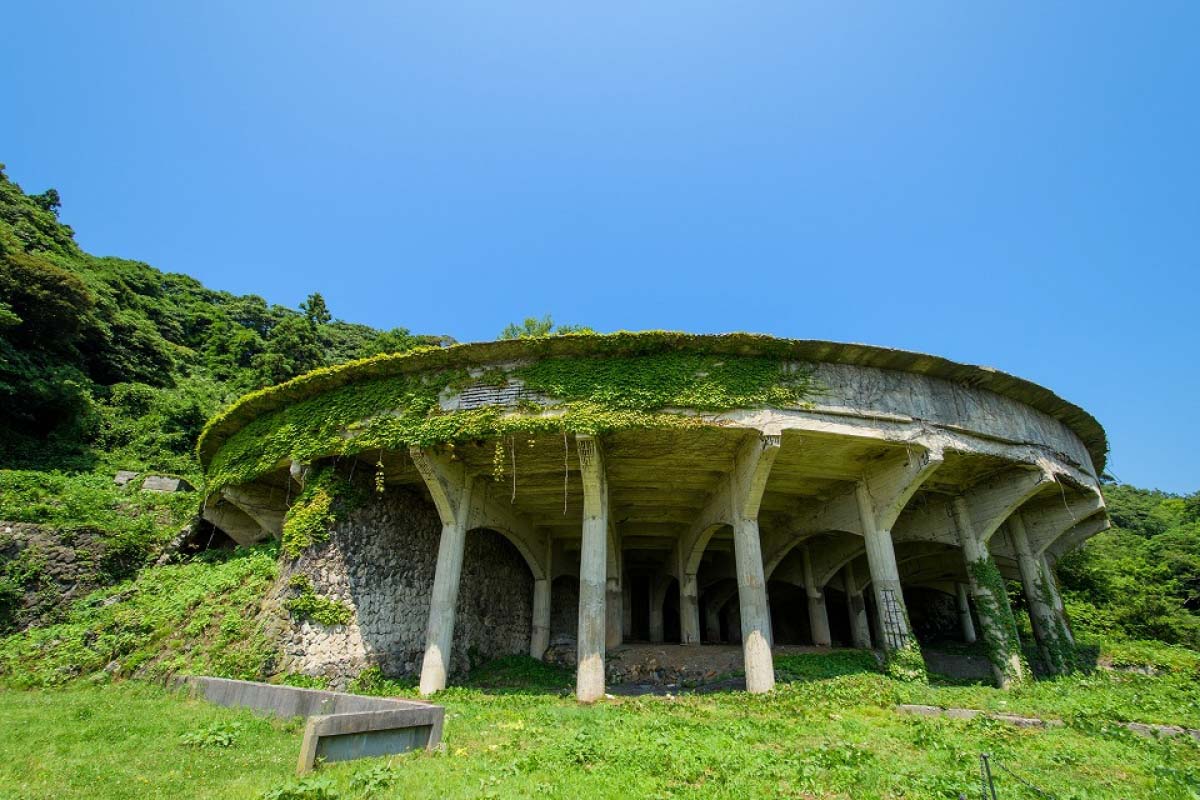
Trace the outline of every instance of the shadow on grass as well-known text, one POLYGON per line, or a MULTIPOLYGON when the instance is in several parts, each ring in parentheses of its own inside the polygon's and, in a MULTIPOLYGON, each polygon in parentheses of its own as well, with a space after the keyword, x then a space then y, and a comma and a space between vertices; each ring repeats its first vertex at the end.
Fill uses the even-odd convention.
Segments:
POLYGON ((472 669, 466 679, 458 685, 490 694, 523 695, 550 695, 557 696, 571 693, 574 689, 575 677, 574 669, 548 664, 528 656, 507 656, 484 663, 472 669))
POLYGON ((794 682, 803 682, 828 679, 850 675, 881 672, 881 663, 872 651, 846 649, 823 653, 803 653, 775 656, 774 663, 778 681, 783 683, 794 682))

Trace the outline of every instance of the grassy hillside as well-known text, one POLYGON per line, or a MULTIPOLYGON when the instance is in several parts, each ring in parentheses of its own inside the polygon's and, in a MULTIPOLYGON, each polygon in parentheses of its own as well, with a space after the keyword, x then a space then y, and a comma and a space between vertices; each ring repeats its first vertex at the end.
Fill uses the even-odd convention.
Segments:
MULTIPOLYGON (((0 724, 23 735, 0 738, 0 785, 20 798, 261 798, 265 800, 349 800, 412 797, 950 798, 978 796, 978 753, 991 753, 1000 798, 1038 798, 1003 767, 1061 800, 1144 797, 1191 800, 1200 788, 1200 750, 1189 738, 1143 739, 1113 723, 1132 718, 1194 723, 1200 719, 1195 694, 1180 687, 1198 660, 1174 657, 1180 679, 1117 672, 1044 683, 1008 695, 979 687, 914 687, 876 673, 874 659, 853 653, 842 655, 832 676, 826 657, 781 659, 782 683, 769 697, 741 693, 613 699, 594 707, 580 707, 570 695, 570 674, 516 658, 439 697, 448 712, 442 751, 328 765, 302 781, 291 776, 299 749, 299 726, 182 698, 136 681, 102 688, 79 683, 61 691, 0 692, 0 724), (1062 728, 1024 729, 982 718, 970 721, 907 715, 894 710, 899 701, 1016 711, 1066 720, 1062 728)), ((359 688, 389 694, 412 694, 412 686, 377 681, 359 688)))

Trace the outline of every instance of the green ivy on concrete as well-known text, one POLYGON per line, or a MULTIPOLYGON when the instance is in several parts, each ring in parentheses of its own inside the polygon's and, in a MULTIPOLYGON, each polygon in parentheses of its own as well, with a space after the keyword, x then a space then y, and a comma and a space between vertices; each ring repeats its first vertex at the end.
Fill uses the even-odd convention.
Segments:
POLYGON ((1051 579, 1044 565, 1039 565, 1036 587, 1040 600, 1051 612, 1049 621, 1053 628, 1048 632, 1050 641, 1040 642, 1045 656, 1049 662, 1048 666, 1059 675, 1077 670, 1078 665, 1076 652, 1062 616, 1055 607, 1054 596, 1050 586, 1051 579))
POLYGON ((302 492, 288 510, 283 522, 281 542, 283 554, 290 558, 297 558, 302 551, 315 544, 326 540, 330 530, 340 515, 350 510, 362 503, 362 492, 340 476, 331 468, 326 467, 319 470, 308 479, 302 492))
POLYGON ((1028 672, 1028 667, 1021 653, 1015 617, 1007 601, 1007 593, 1003 578, 993 560, 988 556, 969 563, 967 567, 975 584, 985 591, 975 596, 976 606, 984 631, 983 637, 988 657, 1005 684, 1019 684, 1028 672), (990 631, 998 635, 1001 641, 997 642, 990 631))
POLYGON ((296 618, 301 620, 308 619, 323 625, 331 626, 348 624, 353 619, 353 610, 347 605, 339 601, 317 595, 309 576, 300 574, 293 576, 288 583, 289 587, 299 592, 296 596, 284 602, 284 608, 296 618))
POLYGON ((886 651, 884 668, 885 673, 894 678, 902 681, 924 683, 928 681, 928 677, 924 660, 919 645, 914 637, 910 634, 906 639, 904 645, 900 648, 886 651))
MULTIPOLYGON (((513 368, 503 380, 520 380, 528 390, 551 397, 548 405, 525 403, 514 409, 493 406, 445 413, 437 402, 443 390, 456 391, 476 383, 492 385, 502 382, 498 368, 491 367, 474 379, 465 367, 370 378, 373 365, 382 371, 386 365, 411 356, 383 356, 333 369, 319 370, 268 391, 251 394, 209 424, 199 446, 203 454, 207 437, 249 419, 223 439, 207 463, 208 490, 247 482, 292 460, 305 461, 382 449, 393 450, 507 436, 563 432, 594 435, 618 429, 695 427, 709 424, 692 412, 768 406, 796 407, 817 393, 810 373, 792 368, 777 355, 732 355, 662 349, 662 342, 650 338, 647 352, 621 356, 604 354, 620 336, 585 336, 598 354, 549 358, 513 368), (364 379, 351 382, 337 372, 351 368, 364 379), (295 402, 281 402, 277 395, 285 391, 295 402), (265 414, 249 416, 255 407, 264 407, 265 414)), ((537 356, 536 340, 524 355, 537 356)))

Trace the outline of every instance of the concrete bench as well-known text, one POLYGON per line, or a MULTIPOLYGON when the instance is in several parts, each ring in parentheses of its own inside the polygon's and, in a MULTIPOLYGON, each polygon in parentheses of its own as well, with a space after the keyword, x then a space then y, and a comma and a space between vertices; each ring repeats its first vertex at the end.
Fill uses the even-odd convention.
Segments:
POLYGON ((421 748, 433 749, 440 743, 444 716, 444 707, 418 701, 366 696, 237 680, 188 675, 180 680, 190 693, 222 706, 247 708, 284 718, 303 717, 307 719, 297 770, 298 775, 310 771, 319 760, 330 762, 401 753, 421 748))

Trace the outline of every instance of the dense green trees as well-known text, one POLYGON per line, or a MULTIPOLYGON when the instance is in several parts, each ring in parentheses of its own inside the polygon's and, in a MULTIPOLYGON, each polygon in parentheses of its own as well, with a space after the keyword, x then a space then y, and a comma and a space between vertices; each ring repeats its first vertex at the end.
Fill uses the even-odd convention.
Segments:
POLYGON ((1094 537, 1059 563, 1058 572, 1074 623, 1100 633, 1157 640, 1200 648, 1200 512, 1200 491, 1186 498, 1120 485, 1104 488, 1113 528, 1094 537))
POLYGON ((0 467, 58 468, 129 467, 193 473, 192 447, 205 419, 223 404, 250 390, 283 381, 313 368, 385 352, 450 341, 447 337, 417 336, 402 328, 382 333, 367 326, 335 321, 321 293, 310 294, 298 311, 267 303, 263 298, 212 291, 188 276, 163 273, 141 262, 91 256, 77 247, 71 229, 56 218, 61 198, 54 189, 30 197, 4 175, 0 165, 0 467))

